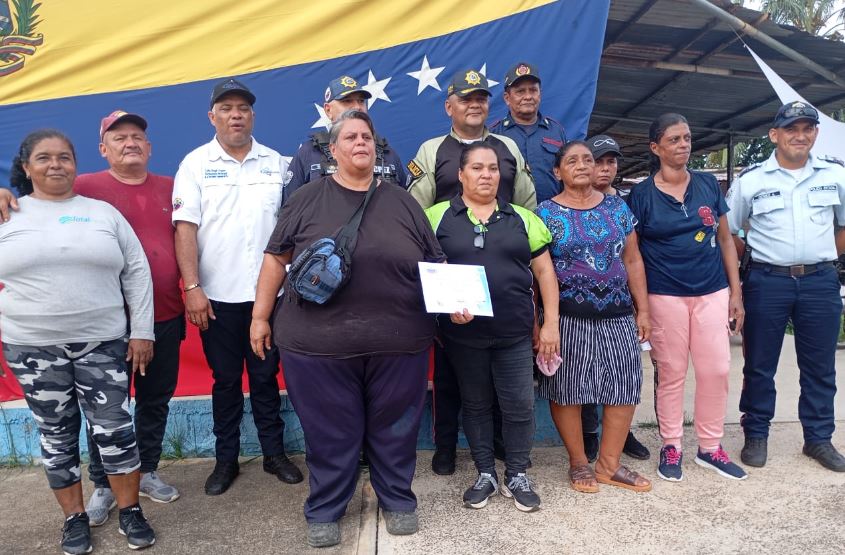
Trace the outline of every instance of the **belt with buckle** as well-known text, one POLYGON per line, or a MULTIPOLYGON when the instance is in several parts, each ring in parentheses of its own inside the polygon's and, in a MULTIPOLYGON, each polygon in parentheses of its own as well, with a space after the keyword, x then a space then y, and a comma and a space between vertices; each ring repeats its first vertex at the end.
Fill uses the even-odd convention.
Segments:
POLYGON ((751 268, 767 270, 774 274, 795 277, 799 277, 811 274, 817 272, 826 268, 835 266, 833 261, 827 261, 814 264, 810 264, 787 266, 778 266, 766 263, 756 262, 751 262, 751 268))

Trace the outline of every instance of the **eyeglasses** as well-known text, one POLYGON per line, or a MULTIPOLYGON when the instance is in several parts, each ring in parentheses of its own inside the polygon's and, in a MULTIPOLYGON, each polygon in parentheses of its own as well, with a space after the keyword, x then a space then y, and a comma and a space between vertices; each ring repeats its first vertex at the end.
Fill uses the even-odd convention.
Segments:
POLYGON ((485 238, 487 229, 484 225, 478 224, 474 226, 473 230, 476 235, 474 239, 473 243, 476 248, 483 249, 485 244, 485 238))
POLYGON ((818 111, 811 106, 797 106, 793 107, 790 107, 783 111, 780 118, 785 118, 806 117, 814 119, 818 119, 818 111))

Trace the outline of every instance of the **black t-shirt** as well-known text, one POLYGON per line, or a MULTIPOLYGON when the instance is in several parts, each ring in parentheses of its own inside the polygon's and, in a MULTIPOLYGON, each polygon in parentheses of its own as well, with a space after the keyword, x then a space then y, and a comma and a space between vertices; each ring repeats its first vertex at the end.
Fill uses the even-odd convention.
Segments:
MULTIPOLYGON (((402 188, 386 183, 378 187, 368 205, 359 229, 357 245, 353 253, 350 280, 325 306, 303 301, 300 305, 283 296, 277 309, 273 329, 275 343, 281 349, 305 354, 344 358, 369 354, 395 354, 420 352, 430 347, 434 332, 434 318, 425 311, 417 262, 442 262, 445 257, 419 204, 402 188)), ((363 201, 366 193, 345 189, 329 176, 304 185, 292 195, 282 210, 265 252, 278 255, 292 250, 292 259, 318 239, 334 235, 350 218, 363 201)))

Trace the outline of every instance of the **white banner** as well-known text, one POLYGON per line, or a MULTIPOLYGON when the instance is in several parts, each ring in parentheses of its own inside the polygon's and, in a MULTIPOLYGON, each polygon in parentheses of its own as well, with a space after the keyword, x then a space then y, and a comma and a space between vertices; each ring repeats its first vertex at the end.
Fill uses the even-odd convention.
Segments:
MULTIPOLYGON (((813 149, 813 154, 824 155, 830 155, 845 160, 845 123, 839 122, 829 117, 816 108, 820 116, 819 135, 813 149)), ((794 101, 800 101, 810 105, 812 104, 798 93, 760 58, 751 48, 745 45, 765 75, 778 96, 782 104, 794 101)), ((774 119, 774 113, 771 118, 774 119)))

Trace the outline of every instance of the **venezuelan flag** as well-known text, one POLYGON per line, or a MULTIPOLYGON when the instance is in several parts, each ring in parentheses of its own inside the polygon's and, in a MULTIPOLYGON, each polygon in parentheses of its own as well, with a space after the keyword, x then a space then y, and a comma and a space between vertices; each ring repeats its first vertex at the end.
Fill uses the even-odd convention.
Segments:
MULTIPOLYGON (((57 127, 70 135, 78 149, 80 172, 97 171, 104 167, 97 149, 99 120, 116 108, 143 114, 150 124, 149 134, 154 147, 151 171, 173 175, 182 156, 214 134, 206 116, 211 88, 217 79, 236 75, 257 93, 255 136, 263 143, 290 156, 310 132, 326 123, 319 112, 328 80, 346 73, 365 82, 373 95, 370 107, 378 131, 389 139, 405 161, 412 157, 422 140, 447 132, 449 124, 443 108, 446 83, 454 72, 465 67, 482 68, 492 83, 501 81, 508 67, 521 59, 539 66, 543 77, 543 113, 564 123, 570 136, 583 136, 593 104, 609 0, 336 0, 328 3, 272 0, 179 2, 168 0, 78 0, 74 1, 0 0, 0 185, 8 182, 9 166, 22 137, 37 127, 57 127)), ((492 117, 506 113, 499 83, 493 86, 492 117)))
MULTIPOLYGON (((508 112, 501 98, 503 76, 509 67, 522 60, 538 66, 542 76, 542 113, 563 123, 569 137, 584 137, 593 103, 610 0, 336 0, 329 2, 274 0, 175 2, 171 0, 130 1, 126 0, 0 0, 0 187, 8 183, 11 161, 23 136, 39 127, 55 127, 67 132, 76 146, 80 173, 98 171, 106 167, 98 151, 100 118, 118 108, 146 117, 153 149, 150 170, 156 173, 173 175, 185 154, 214 135, 206 114, 213 83, 222 77, 237 76, 257 94, 255 135, 260 142, 290 156, 309 133, 326 125, 322 97, 329 80, 345 74, 362 80, 373 95, 369 107, 379 133, 385 136, 407 162, 425 139, 448 132, 450 124, 443 107, 446 84, 454 72, 469 67, 480 69, 492 84, 491 120, 508 112)), ((178 395, 207 393, 211 387, 194 328, 183 351, 178 395)), ((11 372, 0 384, 0 400, 21 396, 11 372)))

